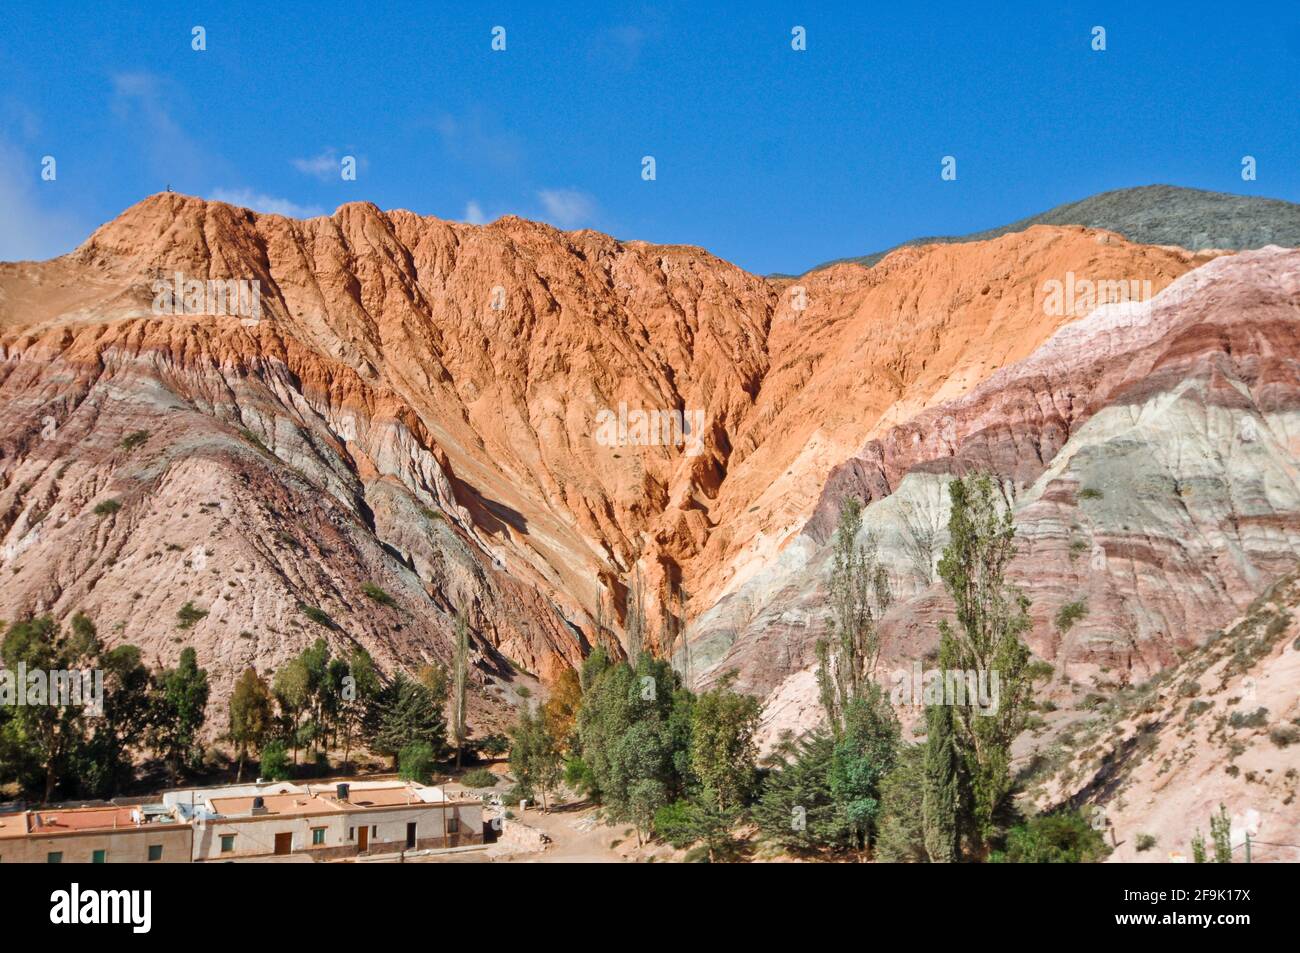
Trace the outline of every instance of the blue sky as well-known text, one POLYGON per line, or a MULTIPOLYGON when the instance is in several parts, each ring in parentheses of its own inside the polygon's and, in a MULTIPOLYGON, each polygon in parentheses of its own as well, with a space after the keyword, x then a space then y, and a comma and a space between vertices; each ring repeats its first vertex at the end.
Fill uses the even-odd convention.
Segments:
POLYGON ((833 257, 868 253, 915 236, 986 228, 1106 189, 1161 182, 1300 201, 1300 3, 785 3, 565 3, 548 13, 540 3, 227 3, 11 5, 0 23, 0 260, 66 252, 127 206, 163 188, 294 214, 324 214, 353 199, 460 220, 489 220, 508 212, 621 237, 696 244, 756 272, 798 271, 833 257), (345 154, 359 161, 356 181, 343 181, 337 169, 345 154), (1257 181, 1240 178, 1244 155, 1257 158, 1257 181), (794 26, 806 27, 807 51, 790 49, 794 26), (1093 26, 1106 27, 1106 51, 1091 50, 1093 26), (206 51, 190 49, 195 24, 206 28, 206 51), (957 159, 956 181, 939 176, 946 154, 957 159), (506 28, 506 50, 492 51, 492 27, 506 28), (655 156, 656 180, 641 179, 645 155, 655 156), (54 182, 40 177, 47 154, 57 162, 54 182))

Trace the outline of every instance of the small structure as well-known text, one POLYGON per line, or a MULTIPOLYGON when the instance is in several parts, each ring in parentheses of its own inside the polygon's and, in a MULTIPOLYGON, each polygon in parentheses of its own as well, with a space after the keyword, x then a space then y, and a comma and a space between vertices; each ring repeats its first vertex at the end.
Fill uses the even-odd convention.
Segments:
POLYGON ((0 813, 0 863, 188 863, 192 856, 192 829, 169 808, 160 804, 152 805, 69 808, 0 813))
POLYGON ((483 842, 482 803, 476 800, 449 800, 439 787, 394 781, 294 785, 286 783, 176 792, 179 809, 194 822, 193 857, 195 861, 228 860, 309 854, 313 860, 334 860, 355 856, 479 844, 483 842))

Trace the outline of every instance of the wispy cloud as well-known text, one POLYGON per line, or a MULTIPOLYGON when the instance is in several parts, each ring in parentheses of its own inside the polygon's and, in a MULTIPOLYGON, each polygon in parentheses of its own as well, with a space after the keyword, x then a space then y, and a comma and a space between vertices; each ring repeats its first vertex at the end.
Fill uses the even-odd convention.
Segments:
POLYGON ((131 127, 133 141, 141 146, 153 171, 166 174, 184 174, 191 177, 209 164, 205 153, 186 133, 181 125, 173 116, 169 103, 168 88, 157 75, 144 71, 118 73, 111 76, 112 92, 109 106, 117 119, 131 127))
POLYGON ((490 165, 499 169, 506 169, 518 166, 521 162, 524 152, 522 141, 515 135, 499 129, 478 111, 462 116, 444 114, 437 118, 434 124, 447 154, 459 161, 490 165))
POLYGON ((7 261, 47 259, 69 252, 88 236, 90 228, 74 216, 52 208, 40 192, 54 193, 58 188, 58 182, 44 182, 40 177, 40 156, 27 154, 0 140, 0 260, 7 261))
POLYGON ((467 203, 462 220, 467 223, 478 225, 485 224, 488 220, 479 203, 475 200, 471 200, 467 203))
POLYGON ((591 196, 577 189, 543 189, 537 193, 537 199, 541 202, 545 216, 551 223, 565 229, 571 229, 590 224, 597 210, 597 203, 591 196))
POLYGON ((312 205, 300 205, 290 200, 267 195, 248 188, 229 189, 219 188, 212 191, 209 199, 247 208, 264 213, 281 215, 293 218, 308 218, 325 214, 322 208, 312 205))
POLYGON ((625 23, 601 29, 593 35, 589 49, 589 57, 603 66, 626 71, 637 65, 645 48, 660 39, 664 34, 662 18, 648 13, 641 23, 625 23))
MULTIPOLYGON (((338 180, 342 171, 339 153, 334 147, 324 149, 319 155, 308 158, 296 158, 291 160, 292 166, 300 172, 323 181, 338 180)), ((357 163, 360 170, 364 170, 366 166, 365 158, 358 158, 357 163)))
POLYGON ((334 150, 327 150, 316 157, 305 159, 292 159, 291 163, 298 171, 310 175, 323 181, 339 173, 339 162, 334 150))

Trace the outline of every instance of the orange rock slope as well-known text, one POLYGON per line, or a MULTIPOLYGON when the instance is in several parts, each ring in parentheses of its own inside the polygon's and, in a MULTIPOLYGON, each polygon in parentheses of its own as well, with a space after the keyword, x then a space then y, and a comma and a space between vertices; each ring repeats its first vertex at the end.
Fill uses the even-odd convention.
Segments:
POLYGON ((100 228, 73 254, 45 263, 0 264, 0 619, 34 611, 90 612, 110 639, 131 639, 164 662, 192 642, 224 693, 244 664, 272 666, 317 636, 366 645, 389 667, 445 656, 454 611, 470 612, 485 706, 511 701, 510 682, 522 673, 547 679, 597 641, 616 640, 626 584, 638 565, 648 583, 652 639, 662 637, 667 588, 680 584, 693 617, 767 562, 811 514, 829 472, 881 428, 968 391, 1000 367, 1025 357, 1074 315, 1044 307, 1047 283, 1077 276, 1150 282, 1156 291, 1212 255, 1136 245, 1094 229, 1037 227, 987 242, 900 249, 871 270, 844 264, 797 280, 767 281, 692 247, 622 242, 592 231, 566 232, 512 217, 478 227, 351 203, 331 216, 302 221, 161 193, 100 228), (155 314, 155 280, 257 281, 261 314, 155 314), (176 630, 175 611, 188 600, 209 613, 189 630, 176 630), (616 625, 597 633, 592 618, 603 601, 616 625), (367 581, 393 595, 392 605, 364 596, 367 581), (637 428, 638 411, 659 413, 651 429, 637 428))

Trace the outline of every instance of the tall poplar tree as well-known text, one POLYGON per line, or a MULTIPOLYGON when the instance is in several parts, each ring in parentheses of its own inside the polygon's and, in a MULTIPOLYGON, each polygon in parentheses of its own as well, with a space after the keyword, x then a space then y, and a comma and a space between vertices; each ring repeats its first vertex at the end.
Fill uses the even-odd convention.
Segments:
POLYGON ((1006 808, 1014 786, 1010 771, 1011 745, 1024 727, 1032 692, 1029 651, 1021 637, 1030 627, 1028 599, 1006 581, 1007 568, 1016 551, 1011 507, 994 478, 985 472, 954 480, 949 486, 952 508, 949 524, 950 541, 939 564, 939 573, 955 605, 955 625, 940 623, 942 666, 999 680, 998 703, 994 712, 983 711, 973 704, 950 706, 954 745, 962 762, 961 815, 970 817, 967 836, 975 850, 982 852, 997 831, 999 814, 1006 808))
POLYGON ((463 609, 456 617, 452 680, 452 732, 456 753, 456 768, 461 766, 468 733, 466 719, 466 708, 469 667, 469 654, 468 625, 463 609))

